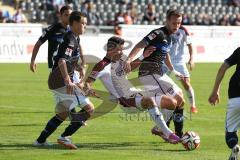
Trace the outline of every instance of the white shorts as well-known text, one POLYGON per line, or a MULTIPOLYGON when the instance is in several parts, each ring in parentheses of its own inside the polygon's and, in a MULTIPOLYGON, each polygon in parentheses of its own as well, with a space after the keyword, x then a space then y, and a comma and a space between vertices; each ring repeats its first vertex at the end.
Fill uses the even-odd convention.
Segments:
MULTIPOLYGON (((183 64, 173 64, 174 69, 182 74, 184 77, 189 78, 190 76, 190 74, 185 63, 181 63, 183 64)), ((171 73, 166 65, 163 65, 162 68, 163 73, 167 73, 165 74, 170 75, 170 73, 171 73)))
POLYGON ((234 132, 238 130, 239 127, 240 129, 240 97, 236 97, 238 98, 233 98, 229 99, 228 104, 228 106, 226 116, 226 131, 229 132, 234 132))
POLYGON ((165 74, 163 76, 156 74, 151 75, 143 76, 139 78, 141 82, 144 86, 144 90, 146 90, 150 92, 159 93, 164 95, 173 97, 180 92, 182 92, 182 91, 173 81, 170 77, 165 74))
POLYGON ((189 78, 190 76, 190 74, 185 63, 181 64, 173 64, 175 70, 181 73, 184 77, 189 78))
POLYGON ((61 87, 63 88, 60 88, 53 90, 52 91, 54 95, 56 103, 55 112, 57 113, 68 112, 75 108, 75 107, 79 107, 82 108, 89 104, 91 104, 90 100, 86 97, 84 95, 80 89, 75 89, 75 93, 73 95, 67 94, 66 89, 66 87, 61 87))

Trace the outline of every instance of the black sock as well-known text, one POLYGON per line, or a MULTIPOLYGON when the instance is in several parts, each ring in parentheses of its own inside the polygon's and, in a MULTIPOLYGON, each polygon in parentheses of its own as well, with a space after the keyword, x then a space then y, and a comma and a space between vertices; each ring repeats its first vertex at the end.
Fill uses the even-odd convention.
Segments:
POLYGON ((175 128, 176 135, 180 137, 181 138, 183 134, 183 125, 184 121, 183 110, 182 108, 180 109, 177 108, 174 112, 173 116, 173 120, 175 128))
POLYGON ((44 143, 46 140, 56 129, 63 121, 58 118, 56 114, 55 116, 50 119, 47 124, 45 128, 41 133, 37 140, 39 143, 44 143))
POLYGON ((63 137, 70 136, 76 132, 83 124, 89 117, 90 119, 90 114, 84 110, 82 110, 78 113, 72 113, 72 120, 69 126, 65 129, 64 134, 63 132, 61 136, 63 137))

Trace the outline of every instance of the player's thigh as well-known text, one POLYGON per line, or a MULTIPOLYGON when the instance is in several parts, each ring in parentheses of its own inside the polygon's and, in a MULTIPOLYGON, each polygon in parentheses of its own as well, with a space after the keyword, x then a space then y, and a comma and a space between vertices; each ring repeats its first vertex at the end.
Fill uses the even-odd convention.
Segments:
POLYGON ((161 98, 161 108, 164 108, 170 110, 174 110, 176 108, 177 104, 177 100, 172 97, 163 95, 161 98))
POLYGON ((80 90, 81 89, 75 90, 75 94, 71 95, 66 93, 66 87, 63 87, 55 90, 53 90, 53 92, 55 97, 56 103, 56 107, 55 109, 56 113, 60 113, 69 112, 73 109, 77 107, 83 108, 87 105, 93 106, 89 99, 86 97, 84 95, 80 90))
POLYGON ((141 83, 144 85, 145 90, 147 90, 156 93, 161 93, 161 94, 173 97, 179 92, 183 92, 182 91, 173 81, 170 77, 165 74, 163 76, 156 74, 152 74, 154 75, 150 75, 141 77, 140 78, 141 83))
POLYGON ((185 63, 180 63, 182 64, 176 64, 174 65, 174 69, 179 72, 185 77, 186 77, 190 78, 190 74, 185 63))
POLYGON ((237 131, 240 127, 240 97, 236 98, 233 98, 229 99, 227 110, 226 117, 226 131, 229 132, 233 132, 237 131))

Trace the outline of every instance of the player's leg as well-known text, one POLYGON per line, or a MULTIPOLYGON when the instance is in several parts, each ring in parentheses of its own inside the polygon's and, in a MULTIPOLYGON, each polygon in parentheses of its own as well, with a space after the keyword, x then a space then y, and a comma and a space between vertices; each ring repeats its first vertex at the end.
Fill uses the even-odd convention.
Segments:
MULTIPOLYGON (((155 101, 155 97, 141 97, 141 105, 143 108, 148 110, 149 114, 155 123, 158 129, 159 128, 163 134, 164 135, 166 136, 167 140, 171 143, 178 143, 179 139, 180 141, 179 137, 174 134, 173 133, 167 126, 162 113, 160 111, 159 107, 158 107, 156 102, 155 101)), ((138 102, 138 97, 136 97, 136 104, 140 103, 138 102)))
MULTIPOLYGON (((58 126, 60 126, 63 121, 67 118, 69 114, 69 110, 66 106, 66 103, 72 103, 68 101, 60 101, 60 100, 62 96, 63 95, 58 92, 54 92, 54 95, 56 100, 56 104, 55 109, 56 115, 51 118, 46 125, 44 129, 40 134, 36 141, 32 144, 35 146, 41 146, 48 145, 47 138, 56 130, 58 126)), ((75 109, 74 108, 70 111, 73 112, 74 112, 75 109)))
POLYGON ((226 143, 231 150, 232 148, 231 156, 230 154, 229 160, 235 160, 239 156, 240 148, 238 144, 238 138, 237 131, 240 126, 240 98, 231 98, 233 99, 229 99, 227 111, 226 118, 226 136, 225 134, 226 143))
MULTIPOLYGON (((173 116, 174 119, 173 119, 175 126, 175 131, 178 136, 181 137, 183 133, 183 119, 184 121, 183 110, 184 100, 183 96, 182 91, 172 80, 171 78, 164 74, 163 76, 155 74, 154 75, 150 75, 142 77, 140 77, 140 81, 144 84, 144 88, 147 90, 149 90, 156 93, 158 92, 163 94, 174 98, 177 102, 177 104, 176 109, 173 116)), ((169 120, 168 124, 170 122, 169 120)))
POLYGON ((71 95, 67 94, 66 93, 66 88, 62 88, 61 92, 65 93, 61 98, 61 101, 65 107, 66 108, 70 111, 78 106, 83 109, 78 113, 76 112, 68 112, 70 116, 70 121, 71 119, 69 126, 67 126, 64 132, 63 132, 58 140, 58 143, 63 145, 67 148, 72 149, 77 149, 77 147, 71 142, 70 137, 72 135, 82 126, 84 126, 85 123, 84 122, 91 116, 94 109, 93 105, 89 100, 88 98, 83 95, 81 90, 80 89, 76 89, 75 91, 75 95, 71 95))
POLYGON ((191 85, 190 80, 190 74, 185 63, 184 64, 174 65, 174 68, 184 76, 183 80, 182 78, 181 81, 181 82, 187 94, 188 99, 191 106, 191 112, 196 113, 198 112, 196 107, 195 100, 195 96, 194 91, 191 85))
POLYGON ((190 102, 191 107, 191 111, 192 113, 196 113, 198 112, 195 102, 195 96, 194 91, 192 87, 190 82, 190 78, 188 77, 183 77, 185 78, 181 79, 181 82, 187 94, 189 102, 190 102))

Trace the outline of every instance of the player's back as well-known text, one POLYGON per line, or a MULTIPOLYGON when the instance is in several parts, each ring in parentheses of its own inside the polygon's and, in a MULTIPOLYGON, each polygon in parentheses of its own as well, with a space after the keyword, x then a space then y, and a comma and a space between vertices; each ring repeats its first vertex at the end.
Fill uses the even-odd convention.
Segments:
POLYGON ((54 57, 57 53, 58 48, 59 46, 63 41, 63 37, 66 32, 67 32, 67 28, 65 27, 60 23, 57 23, 50 26, 44 31, 42 35, 39 39, 43 44, 46 41, 48 41, 48 64, 49 68, 52 68, 53 66, 53 55, 54 57))

